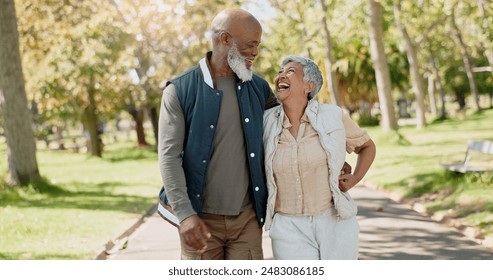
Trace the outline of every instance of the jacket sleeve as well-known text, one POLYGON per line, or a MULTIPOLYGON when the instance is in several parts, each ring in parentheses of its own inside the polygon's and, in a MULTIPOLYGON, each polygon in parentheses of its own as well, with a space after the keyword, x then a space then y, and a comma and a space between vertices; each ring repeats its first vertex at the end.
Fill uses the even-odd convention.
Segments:
POLYGON ((169 84, 163 92, 159 120, 158 147, 158 156, 160 171, 167 198, 170 205, 178 218, 180 222, 192 215, 197 213, 193 209, 187 193, 186 181, 184 171, 182 167, 182 154, 185 135, 185 121, 183 111, 179 102, 174 84, 169 84))

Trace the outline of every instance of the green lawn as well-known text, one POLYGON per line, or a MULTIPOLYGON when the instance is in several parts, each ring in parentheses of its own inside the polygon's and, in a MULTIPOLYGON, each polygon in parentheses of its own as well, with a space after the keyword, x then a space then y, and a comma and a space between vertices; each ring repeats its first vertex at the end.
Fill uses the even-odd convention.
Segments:
MULTIPOLYGON (((38 161, 44 181, 16 191, 10 190, 0 190, 0 259, 93 259, 102 249, 105 243, 121 234, 137 220, 156 200, 160 185, 160 177, 155 152, 151 149, 134 147, 134 141, 121 144, 113 144, 107 147, 102 159, 64 151, 38 151, 38 161)), ((0 149, 0 174, 5 174, 6 165, 5 144, 0 149)))
POLYGON ((447 161, 463 158, 466 150, 466 144, 468 139, 485 140, 493 140, 493 110, 489 109, 477 114, 472 114, 463 119, 454 119, 432 123, 422 130, 418 130, 413 126, 403 127, 399 129, 400 138, 397 134, 386 134, 378 127, 367 129, 377 144, 377 156, 374 164, 365 179, 379 188, 388 190, 399 195, 408 202, 418 202, 424 204, 429 213, 444 220, 455 220, 454 224, 479 228, 478 238, 493 234, 493 172, 478 174, 457 174, 444 170, 439 164, 440 160, 447 161))

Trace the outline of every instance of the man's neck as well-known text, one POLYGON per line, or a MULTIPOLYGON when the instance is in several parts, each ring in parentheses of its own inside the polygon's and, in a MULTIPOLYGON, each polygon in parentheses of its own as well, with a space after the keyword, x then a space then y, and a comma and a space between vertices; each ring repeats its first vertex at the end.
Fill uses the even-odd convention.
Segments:
POLYGON ((211 69, 211 71, 214 77, 226 77, 233 76, 234 74, 232 70, 229 66, 226 58, 221 57, 217 55, 212 54, 211 58, 210 58, 209 62, 211 69))

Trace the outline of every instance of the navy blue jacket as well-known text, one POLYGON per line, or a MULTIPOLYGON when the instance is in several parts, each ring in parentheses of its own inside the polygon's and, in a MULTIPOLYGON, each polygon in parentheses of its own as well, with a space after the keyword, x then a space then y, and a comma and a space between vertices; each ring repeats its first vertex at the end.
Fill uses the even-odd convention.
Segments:
MULTIPOLYGON (((186 126, 185 132, 184 149, 182 154, 183 164, 187 187, 187 192, 193 208, 197 213, 201 213, 208 169, 213 148, 214 138, 221 105, 222 91, 213 88, 212 79, 204 59, 200 65, 190 69, 168 83, 173 83, 184 114, 186 126)), ((262 226, 265 221, 267 194, 264 165, 263 128, 263 115, 271 90, 267 82, 260 77, 254 74, 251 81, 238 82, 236 86, 237 97, 239 105, 246 148, 250 181, 249 189, 259 224, 262 226)), ((159 196, 161 200, 167 203, 166 192, 162 189, 159 196)))

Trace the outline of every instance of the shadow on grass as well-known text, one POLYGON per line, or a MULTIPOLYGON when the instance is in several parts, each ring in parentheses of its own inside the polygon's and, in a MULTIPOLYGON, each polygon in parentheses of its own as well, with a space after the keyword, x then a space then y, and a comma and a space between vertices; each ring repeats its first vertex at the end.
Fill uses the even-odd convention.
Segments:
POLYGON ((42 177, 42 178, 31 183, 34 190, 40 193, 41 193, 54 196, 59 196, 69 194, 70 192, 50 182, 48 178, 42 177))
POLYGON ((144 147, 123 148, 118 150, 106 151, 103 155, 103 160, 111 162, 133 161, 146 160, 156 160, 157 153, 156 149, 152 146, 148 146, 144 147))
POLYGON ((440 191, 445 189, 449 189, 453 192, 457 186, 465 181, 463 174, 445 171, 441 172, 436 172, 417 174, 394 183, 387 184, 387 188, 392 188, 398 186, 407 186, 406 191, 404 194, 404 198, 408 199, 418 197, 427 194, 440 191))
POLYGON ((377 142, 383 142, 390 145, 407 146, 409 146, 413 144, 401 133, 397 130, 393 130, 389 132, 382 135, 380 139, 379 138, 377 142))
MULTIPOLYGON (((415 146, 420 147, 418 146, 424 147, 440 145, 440 146, 453 145, 457 145, 457 141, 455 140, 449 140, 445 141, 437 141, 423 142, 415 144, 412 145, 415 146)), ((466 149, 466 142, 464 142, 464 153, 466 149)))
POLYGON ((493 202, 487 201, 479 198, 468 203, 463 202, 459 204, 457 198, 465 192, 473 188, 470 181, 475 181, 477 187, 481 188, 485 188, 492 184, 490 181, 479 182, 476 178, 477 174, 465 174, 447 171, 442 172, 421 174, 407 178, 395 183, 389 184, 385 187, 393 188, 397 186, 405 186, 404 198, 408 200, 418 199, 420 202, 429 203, 428 210, 435 212, 450 209, 454 210, 446 216, 451 218, 466 217, 472 214, 483 212, 488 212, 493 213, 493 202))
POLYGON ((0 194, 0 206, 14 205, 15 207, 26 208, 30 208, 34 207, 50 209, 81 209, 103 211, 118 211, 130 213, 140 213, 149 207, 153 203, 152 198, 134 195, 120 194, 115 193, 113 190, 130 185, 128 183, 116 181, 112 182, 105 182, 97 184, 77 182, 67 183, 67 185, 75 186, 79 191, 70 191, 51 183, 48 180, 44 179, 27 187, 5 191, 0 194))

